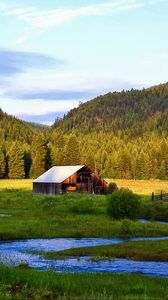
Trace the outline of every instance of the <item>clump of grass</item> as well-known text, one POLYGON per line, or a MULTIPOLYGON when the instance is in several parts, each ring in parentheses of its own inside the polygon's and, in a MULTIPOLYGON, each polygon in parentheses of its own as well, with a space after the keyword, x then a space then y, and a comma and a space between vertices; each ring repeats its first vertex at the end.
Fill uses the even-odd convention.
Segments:
POLYGON ((23 269, 28 269, 29 268, 29 264, 27 263, 20 263, 18 266, 18 268, 23 269))

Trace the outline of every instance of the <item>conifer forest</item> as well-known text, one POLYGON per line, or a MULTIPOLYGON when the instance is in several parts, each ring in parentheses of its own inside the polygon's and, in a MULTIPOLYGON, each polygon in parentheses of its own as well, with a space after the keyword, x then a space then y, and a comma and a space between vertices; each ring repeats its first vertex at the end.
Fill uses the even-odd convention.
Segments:
POLYGON ((85 164, 102 176, 106 178, 141 179, 168 179, 168 83, 141 90, 134 90, 109 93, 103 96, 98 97, 85 103, 80 103, 78 107, 72 110, 65 116, 61 119, 56 119, 52 127, 31 123, 27 123, 7 114, 0 109, 0 178, 33 178, 37 177, 54 165, 70 165, 85 164))

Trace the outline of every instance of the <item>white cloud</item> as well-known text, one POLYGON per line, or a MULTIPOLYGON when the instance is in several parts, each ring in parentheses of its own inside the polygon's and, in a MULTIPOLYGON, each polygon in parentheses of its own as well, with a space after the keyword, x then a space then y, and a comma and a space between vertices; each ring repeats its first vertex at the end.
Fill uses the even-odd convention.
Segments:
POLYGON ((80 101, 70 101, 66 100, 48 101, 42 99, 30 100, 28 101, 20 99, 21 100, 16 100, 8 98, 4 98, 6 99, 0 99, 0 108, 8 113, 19 117, 19 116, 23 115, 32 116, 37 116, 44 115, 52 113, 59 113, 66 112, 73 108, 78 106, 79 102, 80 101))
POLYGON ((95 16, 101 16, 109 14, 138 8, 144 6, 142 0, 115 0, 109 1, 104 3, 92 5, 77 7, 79 8, 67 8, 47 10, 42 10, 40 11, 34 8, 22 9, 24 8, 11 8, 7 7, 5 11, 4 7, 1 13, 4 15, 15 17, 25 22, 28 26, 26 30, 22 36, 18 39, 17 43, 22 43, 26 40, 35 35, 37 35, 49 28, 55 27, 62 24, 70 21, 78 17, 95 16))
POLYGON ((9 10, 3 13, 6 15, 16 16, 30 25, 35 28, 45 29, 49 27, 53 27, 58 25, 69 21, 74 18, 82 16, 99 15, 97 16, 105 15, 109 13, 124 10, 128 10, 136 8, 143 6, 143 3, 139 0, 116 0, 101 4, 84 6, 78 8, 70 9, 65 8, 61 9, 56 9, 43 11, 39 11, 35 9, 31 9, 31 8, 27 10, 19 8, 14 10, 9 10))

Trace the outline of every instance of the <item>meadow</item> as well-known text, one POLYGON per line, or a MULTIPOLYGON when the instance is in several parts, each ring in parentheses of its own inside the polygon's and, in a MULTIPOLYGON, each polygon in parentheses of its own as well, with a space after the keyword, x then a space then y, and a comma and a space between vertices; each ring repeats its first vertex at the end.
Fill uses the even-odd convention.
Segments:
POLYGON ((113 182, 115 182, 119 188, 128 188, 134 192, 140 195, 149 195, 151 196, 153 192, 157 194, 161 192, 168 193, 168 181, 166 180, 153 179, 149 180, 139 180, 113 179, 106 179, 106 180, 108 183, 113 182))
MULTIPOLYGON (((72 193, 54 196, 49 196, 33 194, 31 191, 14 189, 2 189, 0 192, 0 214, 8 214, 11 216, 5 217, 0 217, 0 239, 5 240, 26 238, 49 237, 107 237, 152 236, 158 236, 167 235, 167 225, 158 224, 153 222, 149 223, 142 223, 135 221, 130 221, 128 220, 126 225, 124 220, 114 220, 107 215, 107 196, 103 195, 91 195, 72 193)), ((141 208, 139 212, 139 218, 149 218, 168 221, 168 203, 152 203, 149 197, 146 201, 142 198, 141 208)))
MULTIPOLYGON (((0 217, 0 240, 8 240, 28 238, 47 237, 118 237, 153 236, 164 236, 168 234, 167 225, 152 222, 148 223, 141 223, 136 221, 126 220, 114 220, 107 215, 107 196, 103 195, 69 194, 57 196, 49 196, 33 194, 31 190, 32 180, 0 180, 0 214, 7 214, 10 216, 0 217)), ((45 272, 40 272, 33 270, 0 266, 0 299, 6 300, 13 299, 58 299, 62 300, 69 299, 96 299, 104 300, 109 299, 144 299, 148 300, 159 299, 166 299, 168 292, 168 280, 165 278, 160 278, 148 277, 135 274, 127 274, 123 275, 115 274, 57 274, 51 271, 45 272)), ((143 241, 139 242, 127 243, 120 245, 108 246, 80 249, 75 249, 71 252, 57 253, 61 256, 85 254, 101 258, 105 256, 110 257, 124 257, 138 259, 151 259, 167 260, 167 251, 168 241, 161 241, 143 241), (154 252, 152 257, 151 250, 154 252)), ((153 219, 168 220, 168 203, 152 203, 149 190, 147 193, 147 182, 145 190, 141 181, 141 208, 139 217, 153 219)), ((161 186, 159 180, 157 186, 155 182, 155 192, 161 186)), ((127 187, 133 190, 133 181, 127 187)), ((149 187, 151 188, 150 182, 148 182, 149 187)), ((140 183, 138 183, 137 190, 140 183)))
POLYGON ((0 190, 9 189, 13 189, 28 190, 32 190, 32 179, 1 179, 0 182, 0 190))
MULTIPOLYGON (((155 193, 160 193, 161 191, 166 192, 168 192, 168 180, 160 180, 156 179, 150 180, 141 180, 111 179, 105 179, 108 183, 113 182, 115 182, 119 188, 127 188, 131 190, 135 193, 142 195, 151 195, 153 191, 155 193)), ((0 190, 3 189, 17 189, 32 190, 32 179, 5 179, 1 180, 0 181, 0 190)))

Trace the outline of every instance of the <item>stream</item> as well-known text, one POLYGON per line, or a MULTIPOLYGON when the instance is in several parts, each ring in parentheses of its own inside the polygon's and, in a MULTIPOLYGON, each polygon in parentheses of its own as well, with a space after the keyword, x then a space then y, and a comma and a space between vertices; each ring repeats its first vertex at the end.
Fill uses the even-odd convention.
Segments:
POLYGON ((57 272, 73 273, 94 272, 132 273, 137 273, 141 274, 168 277, 168 262, 141 261, 137 261, 125 259, 111 259, 97 260, 90 257, 82 257, 78 258, 74 257, 63 259, 46 259, 39 255, 27 253, 27 251, 34 250, 47 252, 50 251, 56 251, 80 247, 118 244, 127 241, 150 240, 168 240, 168 236, 164 237, 160 237, 130 238, 126 239, 116 238, 84 238, 78 239, 72 238, 30 239, 10 241, 0 241, 0 264, 11 266, 17 266, 22 263, 27 263, 31 269, 46 270, 51 269, 57 272))

